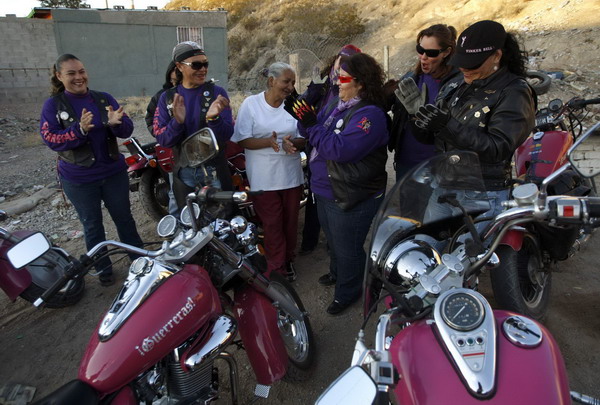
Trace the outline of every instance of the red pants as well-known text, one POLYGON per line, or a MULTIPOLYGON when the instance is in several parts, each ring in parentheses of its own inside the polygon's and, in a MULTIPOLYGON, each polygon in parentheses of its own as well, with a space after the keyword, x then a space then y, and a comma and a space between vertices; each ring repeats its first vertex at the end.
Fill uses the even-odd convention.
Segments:
POLYGON ((299 204, 301 198, 302 186, 298 186, 290 189, 271 191, 265 191, 262 195, 253 196, 254 207, 263 224, 264 234, 264 244, 268 267, 268 274, 272 271, 276 271, 280 272, 284 271, 286 263, 292 261, 295 257, 295 251, 297 240, 297 235, 299 204))

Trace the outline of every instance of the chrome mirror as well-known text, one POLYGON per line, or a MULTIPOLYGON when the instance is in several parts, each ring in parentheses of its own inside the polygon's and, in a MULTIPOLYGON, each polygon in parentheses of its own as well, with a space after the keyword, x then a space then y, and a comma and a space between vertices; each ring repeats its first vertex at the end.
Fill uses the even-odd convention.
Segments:
POLYGON ((187 138, 181 143, 180 166, 185 167, 198 167, 215 156, 216 156, 219 150, 218 144, 215 136, 212 130, 208 128, 203 128, 187 138))
POLYGON ((17 269, 24 267, 40 257, 50 249, 51 245, 47 238, 40 231, 27 237, 16 244, 7 251, 7 256, 11 264, 17 269))
POLYGON ((578 138, 574 145, 569 149, 568 154, 569 160, 572 166, 578 173, 584 177, 593 177, 600 174, 600 161, 592 156, 596 151, 600 151, 600 123, 597 123, 578 138))
POLYGON ((324 393, 316 401, 316 405, 331 405, 338 404, 342 405, 363 404, 371 404, 376 397, 377 387, 375 383, 368 373, 362 368, 357 365, 348 369, 330 385, 324 393))

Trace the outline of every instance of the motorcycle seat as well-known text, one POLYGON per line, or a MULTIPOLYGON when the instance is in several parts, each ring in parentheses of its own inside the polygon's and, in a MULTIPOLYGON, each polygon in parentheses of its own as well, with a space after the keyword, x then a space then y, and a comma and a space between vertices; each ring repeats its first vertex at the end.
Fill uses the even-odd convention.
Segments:
POLYGON ((90 405, 97 405, 99 401, 98 393, 91 386, 80 380, 74 380, 59 388, 44 398, 34 403, 33 405, 79 405, 83 404, 90 405))

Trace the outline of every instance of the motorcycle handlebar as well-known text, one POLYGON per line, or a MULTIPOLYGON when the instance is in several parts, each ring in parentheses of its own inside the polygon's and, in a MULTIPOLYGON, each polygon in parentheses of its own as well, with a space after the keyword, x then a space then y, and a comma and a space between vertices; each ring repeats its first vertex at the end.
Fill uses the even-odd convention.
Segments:
POLYGON ((569 107, 575 109, 579 109, 584 107, 588 105, 596 104, 600 104, 600 98, 595 98, 587 100, 583 99, 575 99, 568 103, 569 107))
POLYGON ((65 286, 67 282, 78 277, 83 277, 87 271, 88 265, 92 263, 90 257, 86 255, 82 255, 80 260, 75 260, 66 267, 62 276, 39 297, 33 304, 35 307, 39 307, 47 301, 65 286))
POLYGON ((198 199, 201 201, 228 202, 243 203, 247 201, 250 196, 262 194, 265 191, 221 191, 217 189, 210 187, 203 187, 198 193, 198 199))

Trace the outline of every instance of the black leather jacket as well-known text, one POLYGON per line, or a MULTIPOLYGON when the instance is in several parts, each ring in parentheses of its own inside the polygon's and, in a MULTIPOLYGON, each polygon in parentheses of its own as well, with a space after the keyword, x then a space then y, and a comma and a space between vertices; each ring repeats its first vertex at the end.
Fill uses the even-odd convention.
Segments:
POLYGON ((443 152, 457 149, 474 151, 478 154, 485 184, 488 190, 499 190, 507 188, 511 177, 511 162, 514 151, 528 136, 535 124, 535 105, 532 90, 524 79, 510 72, 504 67, 486 79, 472 81, 470 85, 463 82, 459 86, 446 85, 439 91, 437 105, 450 112, 451 117, 445 129, 435 133, 423 131, 413 125, 415 135, 421 142, 430 143, 435 142, 436 150, 443 152))

